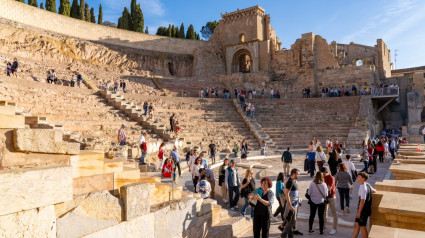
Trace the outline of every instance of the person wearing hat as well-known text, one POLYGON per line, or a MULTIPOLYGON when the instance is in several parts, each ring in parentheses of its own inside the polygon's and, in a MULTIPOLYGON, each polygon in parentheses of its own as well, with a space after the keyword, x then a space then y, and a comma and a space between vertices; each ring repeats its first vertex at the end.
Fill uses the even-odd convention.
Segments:
POLYGON ((126 125, 124 124, 122 124, 122 125, 118 132, 118 140, 120 144, 120 146, 122 146, 126 145, 126 134, 124 128, 125 130, 126 125))
POLYGON ((236 168, 234 160, 231 160, 228 168, 226 169, 225 174, 225 185, 227 188, 229 192, 230 209, 233 210, 236 208, 238 208, 237 203, 238 205, 239 196, 240 180, 237 168, 236 168))

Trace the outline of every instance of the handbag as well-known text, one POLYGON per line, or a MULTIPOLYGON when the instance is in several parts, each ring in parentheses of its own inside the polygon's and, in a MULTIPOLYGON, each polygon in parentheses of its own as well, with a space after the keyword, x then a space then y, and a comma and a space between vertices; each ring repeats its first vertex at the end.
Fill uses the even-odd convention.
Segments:
POLYGON ((328 197, 327 199, 325 195, 324 197, 324 195, 320 189, 319 188, 317 184, 315 183, 314 183, 319 192, 324 200, 325 204, 328 204, 329 202, 328 197))

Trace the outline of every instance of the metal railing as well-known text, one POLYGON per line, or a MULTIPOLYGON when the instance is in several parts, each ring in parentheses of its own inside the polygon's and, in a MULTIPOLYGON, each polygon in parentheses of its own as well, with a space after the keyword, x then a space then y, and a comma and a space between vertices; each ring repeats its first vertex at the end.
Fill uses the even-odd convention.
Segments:
POLYGON ((389 87, 380 88, 376 88, 371 90, 371 96, 374 97, 394 97, 399 95, 399 87, 397 86, 387 86, 389 87))

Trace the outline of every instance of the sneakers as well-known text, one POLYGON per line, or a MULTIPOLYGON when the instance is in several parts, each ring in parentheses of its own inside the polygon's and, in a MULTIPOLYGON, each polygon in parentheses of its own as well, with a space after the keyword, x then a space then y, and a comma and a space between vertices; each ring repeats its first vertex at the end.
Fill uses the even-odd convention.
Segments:
POLYGON ((336 234, 336 230, 334 229, 333 229, 328 233, 331 235, 332 235, 336 234))
POLYGON ((341 212, 341 214, 344 214, 344 209, 342 209, 341 212))
POLYGON ((245 217, 245 214, 241 213, 240 212, 241 216, 245 217))
POLYGON ((235 210, 234 207, 231 207, 230 210, 234 211, 235 210))
POLYGON ((278 222, 280 220, 275 216, 273 216, 272 219, 273 221, 278 222))
POLYGON ((320 234, 320 237, 322 237, 324 233, 322 231, 320 234))
POLYGON ((237 209, 239 208, 236 204, 236 206, 233 207, 237 209))
POLYGON ((295 235, 303 235, 303 233, 297 230, 294 230, 293 233, 295 235))
POLYGON ((229 201, 227 199, 223 199, 223 202, 226 203, 229 201))
POLYGON ((313 234, 315 231, 313 230, 309 230, 309 235, 313 234))
POLYGON ((348 207, 346 209, 347 214, 348 213, 350 213, 350 211, 348 207))

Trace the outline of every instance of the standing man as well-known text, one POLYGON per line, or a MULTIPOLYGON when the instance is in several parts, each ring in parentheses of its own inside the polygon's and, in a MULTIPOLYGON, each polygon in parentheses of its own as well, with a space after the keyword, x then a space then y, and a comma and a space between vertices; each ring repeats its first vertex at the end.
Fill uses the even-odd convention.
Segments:
POLYGON ((143 132, 139 140, 140 147, 142 155, 141 156, 140 160, 139 165, 146 165, 145 158, 145 157, 147 154, 147 139, 146 141, 147 134, 144 132, 143 132))
POLYGON ((289 177, 291 175, 289 174, 291 163, 292 165, 292 153, 290 151, 290 147, 287 147, 287 150, 283 152, 282 158, 281 159, 283 163, 283 167, 284 175, 285 177, 289 177))
POLYGON ((357 181, 360 185, 358 192, 359 197, 359 201, 358 210, 356 216, 354 230, 351 238, 356 238, 361 231, 363 238, 367 238, 368 234, 367 227, 366 227, 368 219, 371 214, 372 197, 372 193, 376 193, 376 191, 370 184, 366 183, 367 179, 370 178, 368 174, 364 172, 360 172, 357 177, 357 181))
POLYGON ((391 136, 390 144, 389 146, 392 159, 393 160, 395 159, 395 155, 396 147, 397 147, 396 143, 393 136, 392 138, 391 136))
POLYGON ((225 185, 227 188, 229 192, 230 209, 233 211, 233 210, 238 208, 237 203, 238 205, 239 196, 240 184, 240 180, 237 168, 236 168, 234 160, 231 160, 229 165, 225 172, 225 185))
POLYGON ((195 162, 196 158, 198 157, 197 153, 197 149, 193 149, 190 156, 189 157, 188 164, 189 172, 191 172, 191 168, 195 162))
POLYGON ((270 92, 270 98, 273 99, 274 97, 274 91, 271 87, 270 92))
POLYGON ((12 59, 14 60, 12 64, 11 69, 12 75, 15 75, 13 76, 17 77, 17 72, 19 64, 17 60, 17 58, 12 59))
POLYGON ((174 112, 170 118, 169 117, 170 125, 170 132, 174 132, 175 118, 174 120, 175 115, 174 112))
POLYGON ((315 174, 315 169, 316 161, 315 159, 316 151, 312 151, 314 152, 307 152, 306 157, 308 160, 308 164, 309 172, 312 178, 315 174))
POLYGON ((122 146, 126 145, 126 136, 125 129, 126 125, 124 124, 122 124, 122 125, 118 132, 118 139, 120 146, 122 146))
POLYGON ((174 146, 173 149, 170 154, 171 159, 174 161, 175 167, 175 168, 179 170, 178 171, 179 177, 182 177, 181 174, 180 162, 179 158, 179 154, 178 150, 176 146, 174 146))
POLYGON ((338 217, 336 212, 335 201, 336 197, 335 178, 331 175, 326 167, 322 167, 321 172, 323 173, 325 182, 327 186, 328 190, 328 194, 327 198, 329 202, 330 203, 325 203, 324 222, 325 220, 325 223, 324 228, 325 230, 328 213, 328 207, 329 207, 332 213, 333 221, 333 228, 329 233, 330 235, 334 235, 336 233, 338 221, 338 217))
POLYGON ((422 131, 422 132, 424 139, 424 144, 425 142, 425 126, 423 130, 422 131))
POLYGON ((216 146, 213 141, 214 140, 211 140, 211 144, 209 145, 210 153, 210 157, 212 161, 212 164, 215 164, 216 150, 216 146))
POLYGON ((201 176, 205 175, 208 182, 210 183, 211 187, 210 198, 213 199, 215 198, 215 179, 214 172, 209 168, 201 168, 199 172, 201 176))
POLYGON ((281 235, 282 238, 287 238, 285 237, 293 238, 293 229, 296 224, 297 213, 297 209, 299 205, 299 196, 297 180, 299 175, 299 170, 295 168, 291 170, 290 177, 286 183, 285 188, 285 193, 284 191, 286 203, 285 209, 284 216, 287 219, 281 235))

